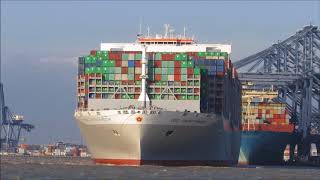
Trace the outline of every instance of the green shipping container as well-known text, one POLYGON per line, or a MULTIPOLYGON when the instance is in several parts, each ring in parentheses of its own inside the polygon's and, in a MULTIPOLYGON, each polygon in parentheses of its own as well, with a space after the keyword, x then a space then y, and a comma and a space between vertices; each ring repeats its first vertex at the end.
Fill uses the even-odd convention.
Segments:
POLYGON ((122 60, 128 60, 129 59, 129 55, 127 54, 122 54, 122 60))
POLYGON ((107 51, 102 51, 102 59, 104 60, 108 60, 109 59, 109 55, 107 51))
POLYGON ((162 68, 155 68, 155 74, 161 74, 162 73, 162 69, 161 71, 162 68))
POLYGON ((161 84, 161 81, 157 81, 154 83, 158 86, 162 85, 161 84))
POLYGON ((85 68, 85 74, 89 74, 92 73, 91 70, 91 68, 85 68))
POLYGON ((165 67, 161 68, 161 74, 162 74, 165 75, 163 74, 167 75, 168 73, 168 68, 163 68, 165 67))
POLYGON ((134 67, 129 67, 128 70, 128 74, 134 74, 134 67))
POLYGON ((168 67, 168 61, 164 61, 160 62, 162 63, 162 68, 167 67, 168 67))
POLYGON ((182 73, 181 77, 181 81, 187 81, 187 75, 183 75, 182 73))
POLYGON ((121 97, 121 99, 128 99, 129 98, 126 94, 122 94, 121 97))
POLYGON ((200 68, 194 68, 194 73, 195 75, 199 75, 200 73, 200 68))
POLYGON ((96 57, 101 57, 102 55, 102 54, 100 50, 97 50, 96 53, 96 57))
POLYGON ((194 66, 194 62, 192 61, 187 61, 188 63, 187 67, 193 68, 194 66))
POLYGON ((182 100, 186 100, 187 98, 187 96, 185 95, 181 95, 179 99, 182 100))
POLYGON ((176 54, 174 60, 176 60, 180 61, 181 59, 181 54, 176 54))
POLYGON ((195 95, 194 98, 194 100, 199 100, 200 99, 198 95, 195 95))
POLYGON ((109 74, 103 74, 103 79, 105 80, 109 80, 109 74))
POLYGON ((100 67, 96 67, 95 69, 95 73, 102 73, 102 68, 100 67))
POLYGON ((182 61, 181 64, 182 69, 183 68, 187 68, 188 66, 188 61, 182 61))
POLYGON ((162 74, 161 76, 161 80, 164 81, 168 81, 168 75, 166 74, 162 74))
POLYGON ((135 54, 135 60, 141 60, 142 58, 142 54, 135 54))
POLYGON ((134 80, 134 74, 128 74, 128 80, 134 80))
POLYGON ((156 53, 155 59, 158 60, 162 60, 162 56, 161 53, 156 53))
POLYGON ((166 67, 173 68, 174 68, 174 61, 167 61, 167 65, 169 65, 166 67))
POLYGON ((205 57, 206 55, 206 53, 204 52, 198 52, 198 56, 201 57, 205 57))
POLYGON ((184 53, 181 57, 181 60, 186 61, 184 60, 188 60, 188 56, 185 54, 184 53))
POLYGON ((102 69, 102 73, 107 74, 109 73, 109 67, 103 67, 102 69))
POLYGON ((187 74, 187 68, 181 68, 181 74, 187 74))
POLYGON ((160 100, 161 99, 161 95, 157 94, 155 95, 155 99, 160 100))
POLYGON ((114 67, 113 70, 114 68, 114 73, 117 74, 121 74, 121 67, 114 67))
POLYGON ((115 74, 109 74, 109 80, 115 80, 115 74))
POLYGON ((168 74, 170 75, 174 75, 174 68, 168 68, 168 74))
POLYGON ((188 95, 187 98, 189 100, 193 100, 195 98, 191 95, 188 95))
POLYGON ((114 74, 115 72, 115 68, 113 67, 109 67, 109 72, 110 74, 114 74))
POLYGON ((91 58, 92 60, 91 56, 86 56, 85 59, 85 64, 91 64, 91 58))

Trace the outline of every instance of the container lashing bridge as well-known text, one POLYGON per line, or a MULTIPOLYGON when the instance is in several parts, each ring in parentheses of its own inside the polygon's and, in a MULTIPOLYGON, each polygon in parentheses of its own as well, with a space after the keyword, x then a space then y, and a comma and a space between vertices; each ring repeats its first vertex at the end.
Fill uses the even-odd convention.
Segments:
POLYGON ((319 149, 320 144, 320 31, 317 26, 310 25, 305 27, 283 41, 281 41, 264 50, 245 58, 235 62, 234 65, 237 69, 239 73, 239 77, 242 82, 252 82, 255 88, 261 89, 271 87, 276 88, 280 95, 273 100, 276 102, 286 102, 288 111, 291 116, 291 122, 296 125, 296 134, 299 138, 298 143, 300 148, 299 153, 301 157, 306 156, 310 148, 310 143, 317 143, 319 149))

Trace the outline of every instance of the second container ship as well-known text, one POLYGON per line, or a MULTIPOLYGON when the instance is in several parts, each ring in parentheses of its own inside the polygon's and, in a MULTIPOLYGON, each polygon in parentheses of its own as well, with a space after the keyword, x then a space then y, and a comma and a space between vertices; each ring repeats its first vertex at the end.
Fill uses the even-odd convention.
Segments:
POLYGON ((230 60, 231 46, 226 44, 197 44, 193 39, 182 36, 170 36, 168 28, 165 34, 152 37, 139 36, 135 43, 102 43, 98 50, 92 50, 90 54, 79 58, 78 83, 78 107, 75 113, 75 118, 85 139, 94 161, 98 163, 118 165, 141 165, 145 164, 166 165, 233 165, 238 163, 241 135, 240 130, 241 118, 241 85, 230 60))
POLYGON ((253 89, 244 88, 242 91, 243 94, 242 99, 242 126, 241 124, 242 136, 241 149, 239 159, 239 164, 247 165, 250 164, 252 165, 279 164, 283 161, 284 151, 287 145, 294 142, 294 126, 290 121, 290 116, 288 111, 284 102, 273 102, 272 100, 278 97, 278 92, 270 90, 264 91, 261 90, 257 91, 253 89))

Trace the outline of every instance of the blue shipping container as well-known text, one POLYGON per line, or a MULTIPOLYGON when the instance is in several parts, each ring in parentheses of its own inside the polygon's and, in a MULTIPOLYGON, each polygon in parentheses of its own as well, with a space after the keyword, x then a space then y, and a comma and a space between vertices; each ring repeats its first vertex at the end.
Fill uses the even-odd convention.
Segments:
POLYGON ((128 63, 128 67, 134 67, 135 65, 134 61, 133 60, 129 60, 128 63))
POLYGON ((224 60, 217 60, 217 65, 224 65, 224 60))

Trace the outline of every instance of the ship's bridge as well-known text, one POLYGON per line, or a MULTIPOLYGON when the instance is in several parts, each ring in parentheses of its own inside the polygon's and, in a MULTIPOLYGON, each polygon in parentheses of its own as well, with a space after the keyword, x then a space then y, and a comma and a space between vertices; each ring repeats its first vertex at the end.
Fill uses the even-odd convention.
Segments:
POLYGON ((196 42, 193 39, 189 38, 157 38, 159 37, 151 38, 141 37, 139 38, 138 39, 138 43, 142 44, 146 44, 151 45, 151 44, 158 45, 190 45, 196 42))

